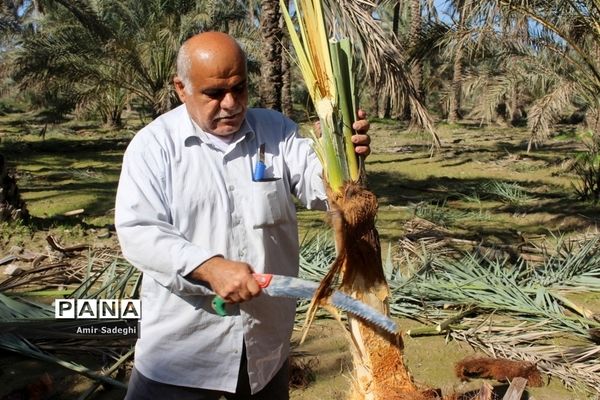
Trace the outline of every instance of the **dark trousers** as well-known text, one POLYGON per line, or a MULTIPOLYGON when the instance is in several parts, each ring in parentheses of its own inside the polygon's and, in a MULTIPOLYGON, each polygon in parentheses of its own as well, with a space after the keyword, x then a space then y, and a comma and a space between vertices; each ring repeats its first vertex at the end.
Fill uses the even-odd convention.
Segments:
POLYGON ((259 392, 253 395, 250 394, 250 387, 247 369, 247 364, 244 350, 242 358, 237 386, 236 393, 232 393, 203 389, 178 386, 163 383, 152 380, 144 376, 134 368, 131 375, 125 400, 153 400, 160 399, 168 400, 172 399, 177 400, 218 400, 223 397, 228 400, 289 400, 289 361, 286 361, 282 367, 270 382, 259 392))

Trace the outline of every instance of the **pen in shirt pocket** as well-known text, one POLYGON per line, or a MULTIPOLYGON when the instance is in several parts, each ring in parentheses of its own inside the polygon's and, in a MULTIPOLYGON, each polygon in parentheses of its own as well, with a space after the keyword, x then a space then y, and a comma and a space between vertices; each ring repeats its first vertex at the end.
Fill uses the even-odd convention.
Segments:
POLYGON ((265 161, 265 145, 264 143, 259 146, 258 156, 253 175, 253 181, 260 181, 264 179, 265 172, 266 168, 265 161))

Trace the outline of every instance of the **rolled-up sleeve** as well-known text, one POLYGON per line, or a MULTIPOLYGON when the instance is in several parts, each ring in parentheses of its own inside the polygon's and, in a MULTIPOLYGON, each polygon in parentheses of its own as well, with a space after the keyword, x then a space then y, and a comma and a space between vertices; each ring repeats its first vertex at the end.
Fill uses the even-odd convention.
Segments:
POLYGON ((119 241, 125 258, 138 269, 175 294, 184 295, 208 295, 214 293, 204 284, 190 280, 185 277, 206 260, 220 254, 193 244, 172 225, 169 203, 169 196, 166 183, 169 160, 165 160, 166 152, 155 142, 149 142, 140 137, 136 136, 130 144, 125 154, 116 198, 115 215, 115 224, 119 241))

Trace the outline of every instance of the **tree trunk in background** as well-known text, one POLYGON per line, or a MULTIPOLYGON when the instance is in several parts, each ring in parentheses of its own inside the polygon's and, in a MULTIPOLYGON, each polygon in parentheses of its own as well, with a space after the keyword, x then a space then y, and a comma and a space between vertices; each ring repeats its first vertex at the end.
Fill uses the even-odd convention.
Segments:
MULTIPOLYGON (((412 50, 418 45, 420 38, 422 29, 421 0, 411 0, 411 18, 409 38, 409 45, 412 50)), ((418 94, 418 99, 423 102, 423 97, 421 88, 422 74, 422 64, 419 60, 413 63, 411 70, 411 78, 413 81, 414 86, 418 94)))
POLYGON ((261 74, 260 100, 263 107, 279 110, 281 110, 282 102, 281 95, 283 83, 282 72, 282 49, 281 45, 282 33, 280 26, 280 15, 279 2, 276 0, 261 0, 261 7, 260 27, 264 50, 263 62, 261 74))
POLYGON ((283 80, 282 93, 281 92, 282 100, 282 110, 285 115, 292 118, 293 108, 293 103, 291 85, 292 72, 289 58, 286 56, 282 56, 282 76, 283 80))
MULTIPOLYGON (((398 0, 395 4, 393 10, 392 33, 394 36, 398 36, 399 21, 400 13, 400 1, 398 0)), ((391 114, 392 104, 391 99, 392 98, 388 97, 385 102, 384 113, 384 118, 391 118, 391 114)))
POLYGON ((282 110, 285 115, 292 118, 293 109, 292 88, 291 89, 292 75, 292 68, 290 61, 289 37, 283 28, 283 18, 281 18, 281 29, 283 33, 282 42, 282 49, 281 62, 282 72, 281 70, 282 78, 282 90, 281 94, 282 100, 282 110))
POLYGON ((462 89, 462 58, 463 52, 462 45, 459 45, 455 55, 453 71, 453 77, 450 96, 448 120, 449 123, 456 123, 461 117, 460 113, 462 89))
POLYGON ((466 3, 458 9, 459 14, 459 24, 457 30, 458 42, 454 56, 453 72, 453 76, 449 101, 449 111, 447 121, 450 123, 456 123, 461 117, 460 113, 462 92, 462 82, 463 78, 462 73, 463 45, 464 35, 466 34, 465 27, 466 3))
MULTIPOLYGON (((512 125, 516 125, 523 121, 524 117, 523 110, 520 103, 520 92, 518 83, 516 83, 511 94, 510 107, 510 122, 512 125)), ((525 16, 519 16, 515 22, 514 39, 527 46, 529 46, 529 41, 528 18, 525 16)))
POLYGON ((0 222, 7 222, 21 220, 27 220, 29 216, 25 203, 20 196, 15 177, 8 174, 4 156, 0 153, 0 222))
MULTIPOLYGON (((422 28, 421 0, 411 0, 410 7, 410 25, 408 39, 408 45, 411 52, 418 46, 420 39, 422 28)), ((424 98, 421 88, 422 84, 422 71, 423 67, 421 61, 415 59, 411 65, 410 76, 417 93, 417 97, 419 101, 423 102, 424 98)), ((404 106, 404 119, 411 121, 411 126, 416 125, 415 120, 412 115, 409 103, 404 106)))

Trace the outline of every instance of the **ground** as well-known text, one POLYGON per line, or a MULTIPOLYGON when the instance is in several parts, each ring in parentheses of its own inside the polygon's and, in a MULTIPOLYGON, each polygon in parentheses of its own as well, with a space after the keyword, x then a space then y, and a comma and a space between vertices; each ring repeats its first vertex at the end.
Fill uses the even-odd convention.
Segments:
MULTIPOLYGON (((306 341, 300 345, 296 343, 294 350, 298 360, 310 367, 315 374, 306 387, 291 389, 291 400, 313 400, 317 399, 338 400, 345 400, 352 381, 351 370, 351 360, 346 339, 338 322, 330 319, 319 320, 312 326, 306 341)), ((483 381, 478 379, 468 383, 461 383, 454 375, 454 363, 474 351, 466 345, 455 341, 446 342, 444 337, 427 337, 415 338, 405 337, 406 361, 416 381, 425 386, 439 388, 446 394, 455 392, 463 393, 480 388, 483 381)), ((0 398, 13 391, 42 380, 45 373, 49 370, 54 384, 48 389, 55 392, 53 399, 60 400, 74 399, 90 388, 93 381, 51 364, 45 363, 6 353, 0 353, 0 380, 3 384, 0 390, 0 398)), ((528 389, 529 399, 546 400, 578 400, 585 399, 584 395, 568 391, 558 381, 551 381, 547 387, 528 389)), ((123 391, 116 389, 109 390, 99 389, 94 398, 98 400, 114 400, 123 398, 123 391)), ((401 320, 400 324, 404 330, 415 325, 415 321, 401 320)), ((91 358, 80 355, 74 358, 86 363, 95 361, 91 358)), ((506 386, 494 381, 490 382, 500 390, 506 386)), ((299 331, 294 334, 294 340, 299 340, 299 331)))

